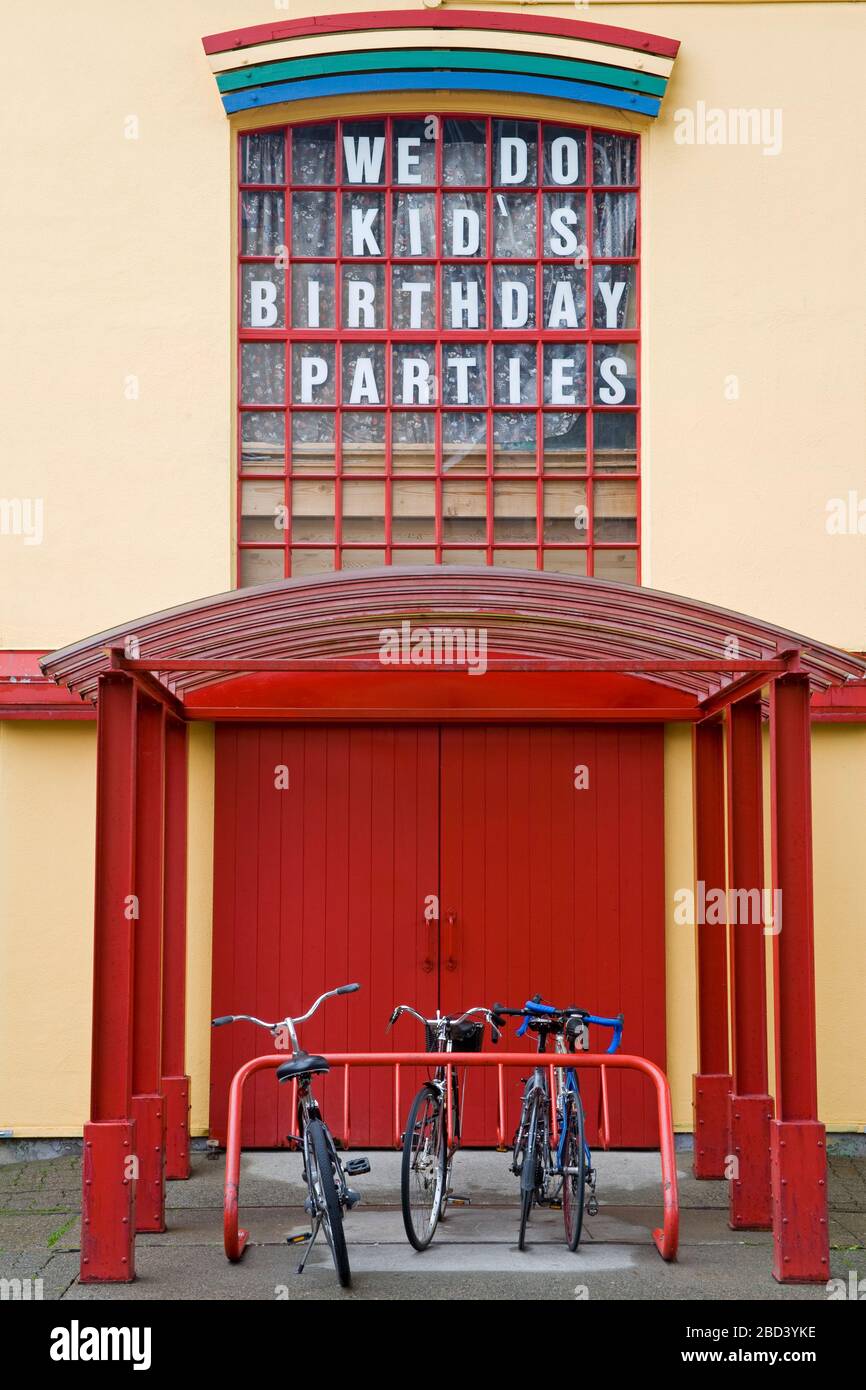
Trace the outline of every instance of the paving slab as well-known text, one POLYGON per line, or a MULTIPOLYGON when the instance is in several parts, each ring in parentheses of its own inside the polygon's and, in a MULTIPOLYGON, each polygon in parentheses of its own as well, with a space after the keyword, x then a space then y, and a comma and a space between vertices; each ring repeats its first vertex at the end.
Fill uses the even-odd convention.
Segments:
MULTIPOLYGON (((571 1256, 563 1249, 550 1258, 546 1251, 485 1250, 470 1259, 465 1257, 476 1247, 433 1246, 421 1256, 404 1244, 398 1252, 387 1246, 358 1247, 354 1242, 349 1245, 353 1271, 352 1289, 339 1289, 326 1252, 313 1251, 303 1277, 294 1272, 298 1257, 286 1248, 252 1246, 238 1265, 230 1265, 216 1249, 142 1247, 136 1256, 137 1282, 129 1285, 71 1285, 63 1296, 66 1301, 146 1301, 154 1299, 276 1300, 281 1301, 324 1300, 465 1301, 496 1300, 591 1301, 605 1299, 759 1301, 826 1301, 824 1286, 781 1286, 770 1278, 765 1248, 744 1246, 733 1260, 720 1261, 718 1247, 688 1249, 677 1264, 664 1265, 653 1249, 600 1247, 571 1256)), ((831 1259, 833 1276, 846 1277, 848 1266, 831 1259)))
POLYGON ((79 1221, 76 1212, 44 1213, 0 1212, 0 1252, 17 1251, 33 1248, 50 1250, 58 1244, 79 1221))
POLYGON ((0 1253, 0 1279, 7 1281, 5 1287, 8 1291, 4 1298, 17 1299, 52 1300, 61 1298, 77 1278, 79 1271, 79 1253, 62 1252, 58 1254, 52 1250, 27 1249, 19 1252, 0 1253))

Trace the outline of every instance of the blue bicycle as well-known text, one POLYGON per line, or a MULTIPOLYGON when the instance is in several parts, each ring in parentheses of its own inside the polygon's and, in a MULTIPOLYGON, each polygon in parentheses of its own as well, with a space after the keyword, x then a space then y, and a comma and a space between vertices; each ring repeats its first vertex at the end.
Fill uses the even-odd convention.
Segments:
MULTIPOLYGON (((520 1179, 521 1207, 518 1249, 526 1249, 526 1230, 533 1205, 562 1206, 568 1249, 576 1251, 580 1241, 585 1208, 590 1216, 597 1211, 596 1180, 591 1151, 586 1140, 584 1111, 575 1067, 557 1067, 555 1074, 555 1104, 557 1141, 554 1148, 551 1101, 546 1067, 540 1063, 526 1082, 513 1149, 512 1170, 520 1179)), ((537 1053, 545 1054, 549 1037, 553 1036, 556 1053, 566 1054, 589 1049, 589 1023, 613 1029, 613 1037, 607 1052, 615 1052, 621 1044, 624 1016, 609 1019, 572 1006, 562 1009, 544 1003, 537 995, 517 1011, 494 1003, 491 1011, 495 1025, 503 1024, 507 1016, 523 1017, 516 1036, 523 1037, 529 1029, 538 1035, 537 1053)))

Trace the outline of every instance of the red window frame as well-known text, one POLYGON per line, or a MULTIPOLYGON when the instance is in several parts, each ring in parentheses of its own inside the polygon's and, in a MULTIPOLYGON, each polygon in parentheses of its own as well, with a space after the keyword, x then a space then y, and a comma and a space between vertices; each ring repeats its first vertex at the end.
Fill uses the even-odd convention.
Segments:
POLYGON ((412 551, 459 563, 457 552, 485 552, 486 565, 496 565, 499 552, 524 552, 527 568, 558 568, 544 559, 556 551, 584 552, 588 576, 598 572, 600 552, 633 553, 634 567, 625 578, 640 583, 641 513, 641 138, 633 132, 558 120, 535 119, 539 176, 535 186, 492 183, 494 122, 515 117, 439 112, 436 120, 486 121, 486 183, 465 188, 486 196, 486 255, 463 262, 484 267, 488 326, 485 330, 442 328, 442 265, 461 259, 442 255, 442 194, 464 188, 442 183, 442 139, 436 141, 436 185, 406 185, 393 182, 393 122, 431 118, 400 112, 264 126, 238 132, 237 281, 237 584, 243 584, 243 552, 283 551, 283 576, 292 575, 292 550, 331 551, 334 569, 352 567, 350 552, 381 552, 385 564, 393 564, 395 551, 409 564, 412 551), (498 262, 511 266, 535 266, 536 323, 542 320, 544 265, 564 265, 563 257, 544 256, 543 194, 565 192, 585 195, 586 259, 585 266, 586 327, 582 329, 493 329, 492 267, 498 262), (435 344, 437 371, 443 344, 484 340, 487 392, 484 406, 393 406, 391 399, 392 344, 399 343, 435 344), (385 324, 391 323, 391 266, 422 264, 435 268, 436 329, 342 329, 342 264, 384 266, 385 324), (586 344, 586 402, 575 407, 544 404, 539 356, 537 405, 493 405, 493 345, 535 341, 539 354, 547 344, 562 342, 586 344), (283 328, 253 329, 242 325, 242 278, 245 264, 273 264, 278 257, 243 254, 242 194, 269 191, 285 194, 284 221, 288 260, 284 280, 283 328), (486 486, 486 541, 453 541, 444 538, 442 502, 443 464, 441 417, 448 409, 486 414, 486 469, 458 471, 459 482, 483 481, 486 486), (333 541, 292 541, 292 411, 335 411, 334 469, 318 472, 305 468, 299 481, 333 483, 335 512, 333 541), (391 258, 392 193, 436 193, 436 256, 391 258), (337 221, 334 256, 293 257, 291 245, 292 192, 334 192, 337 221), (355 258, 342 255, 342 194, 352 192, 381 193, 385 198, 387 239, 383 258, 355 258), (386 396, 384 405, 352 407, 341 405, 342 365, 341 344, 352 341, 385 343, 386 396), (493 254, 492 195, 498 192, 536 195, 536 255, 531 258, 498 258, 493 254), (335 267, 335 328, 292 328, 292 270, 295 263, 328 263, 335 267), (334 342, 337 404, 333 406, 292 404, 292 343, 313 341, 334 342), (285 343, 285 402, 256 404, 242 401, 241 345, 259 340, 285 343), (385 413, 384 471, 342 473, 341 418, 347 410, 385 413), (594 255, 594 196, 612 193, 636 194, 635 254, 621 257, 594 255), (391 414, 398 408, 434 414, 435 470, 392 470, 391 414), (635 267, 635 327, 607 329, 594 325, 594 268, 599 265, 635 267), (343 182, 342 128, 367 122, 385 125, 385 179, 377 185, 343 182), (392 533, 392 483, 413 482, 435 483, 435 538, 428 541, 394 541, 392 533), (335 127, 335 183, 292 185, 292 131, 307 125, 335 127), (605 342, 635 345, 635 403, 602 406, 595 401, 594 347, 605 342), (347 540, 342 537, 342 486, 344 482, 383 482, 385 490, 384 540, 347 540), (546 412, 583 414, 586 422, 586 461, 584 471, 544 470, 542 414, 546 412), (493 471, 493 417, 496 412, 536 414, 536 459, 534 469, 493 471), (584 487, 589 524, 574 544, 544 539, 544 482, 574 482, 584 487), (259 410, 285 415, 282 472, 242 468, 242 413, 259 410), (494 538, 494 484, 520 481, 536 483, 535 540, 507 541, 494 538), (242 538, 242 484, 281 481, 284 488, 284 525, 273 542, 242 538), (585 184, 564 186, 543 184, 543 135, 545 125, 585 134, 585 184), (623 481, 635 484, 635 539, 597 540, 594 523, 596 485, 623 481), (619 412, 635 416, 634 466, 621 471, 595 471, 594 419, 619 412), (242 141, 249 136, 283 133, 285 183, 243 182, 242 141), (597 135, 627 136, 635 141, 635 183, 626 184, 594 183, 593 139, 597 135))

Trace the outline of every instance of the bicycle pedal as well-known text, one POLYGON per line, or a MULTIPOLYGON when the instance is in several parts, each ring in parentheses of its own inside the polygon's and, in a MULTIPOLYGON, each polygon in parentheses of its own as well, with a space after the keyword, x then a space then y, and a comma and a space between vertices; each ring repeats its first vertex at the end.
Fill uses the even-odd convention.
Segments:
POLYGON ((447 1194, 447 1203, 462 1206, 467 1206, 471 1205, 471 1198, 465 1195, 454 1193, 449 1191, 447 1194))
POLYGON ((599 1209, 599 1204, 594 1194, 587 1200, 586 1207, 586 1213, 590 1216, 597 1216, 599 1209))
POLYGON ((309 1242, 312 1238, 312 1233, 308 1231, 286 1237, 286 1243, 289 1245, 303 1244, 309 1242))
POLYGON ((361 1194, 347 1187, 344 1195, 344 1202, 347 1209, 352 1210, 361 1200, 361 1194))
POLYGON ((356 1176, 366 1174, 371 1171, 371 1167, 369 1159, 365 1157, 361 1157, 348 1161, 344 1166, 344 1170, 347 1175, 352 1176, 356 1176))
POLYGON ((547 1205, 552 1209, 560 1210, 562 1207, 562 1202, 561 1198, 556 1198, 552 1199, 549 1199, 547 1205))

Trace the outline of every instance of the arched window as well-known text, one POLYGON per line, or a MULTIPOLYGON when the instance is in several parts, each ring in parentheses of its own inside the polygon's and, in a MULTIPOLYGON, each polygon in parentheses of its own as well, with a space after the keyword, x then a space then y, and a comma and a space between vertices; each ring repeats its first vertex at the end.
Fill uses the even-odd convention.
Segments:
POLYGON ((628 134, 541 121, 431 115, 299 124, 239 135, 239 582, 248 585, 288 575, 389 564, 462 563, 544 569, 638 581, 639 141, 628 134))

